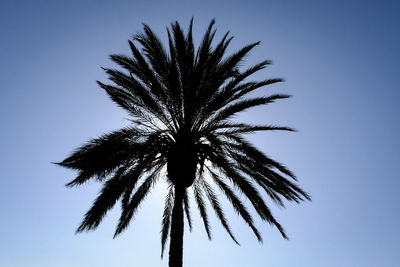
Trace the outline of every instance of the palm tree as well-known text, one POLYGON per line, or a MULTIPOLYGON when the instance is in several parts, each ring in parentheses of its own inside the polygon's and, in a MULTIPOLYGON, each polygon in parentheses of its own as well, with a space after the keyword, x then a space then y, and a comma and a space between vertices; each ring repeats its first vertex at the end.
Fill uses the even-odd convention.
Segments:
POLYGON ((209 200, 211 206, 222 225, 234 242, 238 243, 229 226, 215 190, 219 189, 251 229, 261 243, 262 238, 247 207, 243 203, 238 193, 248 199, 259 217, 277 228, 283 237, 288 238, 284 230, 271 213, 262 196, 269 196, 277 205, 284 206, 283 199, 299 202, 310 197, 291 180, 296 180, 294 174, 284 166, 267 156, 245 139, 243 135, 259 131, 294 131, 290 128, 267 125, 253 125, 235 122, 233 116, 250 108, 268 104, 280 99, 289 98, 285 93, 259 97, 243 98, 260 87, 283 81, 280 79, 269 79, 261 81, 244 81, 251 75, 267 66, 271 61, 263 61, 245 70, 240 70, 239 65, 250 50, 260 43, 253 43, 228 56, 224 54, 232 38, 226 33, 216 45, 212 45, 215 33, 212 20, 199 46, 196 50, 192 38, 192 19, 186 35, 177 21, 168 30, 169 50, 165 50, 160 40, 148 26, 144 24, 144 32, 137 34, 129 44, 133 56, 111 55, 111 59, 125 71, 104 68, 113 84, 96 83, 106 91, 113 101, 126 110, 132 116, 132 125, 91 140, 79 148, 58 165, 77 170, 79 175, 66 186, 80 186, 92 178, 103 183, 102 190, 78 228, 77 232, 92 230, 98 226, 107 212, 120 200, 122 208, 120 219, 115 231, 115 237, 126 229, 141 203, 160 179, 165 179, 169 186, 162 218, 161 243, 163 253, 169 235, 170 238, 169 266, 182 266, 184 219, 185 214, 191 229, 188 192, 191 188, 207 234, 211 238, 205 199, 209 200), (140 50, 134 42, 140 45, 140 50))

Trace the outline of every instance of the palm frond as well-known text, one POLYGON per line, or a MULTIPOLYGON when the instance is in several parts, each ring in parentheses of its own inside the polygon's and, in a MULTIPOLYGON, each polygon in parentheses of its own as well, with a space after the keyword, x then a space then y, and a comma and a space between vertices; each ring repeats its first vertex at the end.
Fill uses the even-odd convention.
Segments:
POLYGON ((78 170, 79 172, 78 177, 66 185, 69 186, 80 185, 94 177, 98 180, 103 180, 108 175, 112 173, 115 169, 124 164, 129 162, 133 162, 132 156, 142 151, 143 147, 141 146, 140 139, 144 133, 135 128, 127 127, 101 136, 91 140, 77 149, 69 156, 61 162, 57 163, 58 165, 69 168, 78 170))
MULTIPOLYGON (((104 68, 105 72, 109 75, 109 79, 119 86, 115 87, 110 85, 106 85, 98 81, 98 83, 110 96, 112 100, 125 109, 135 115, 135 109, 139 108, 152 114, 167 126, 172 127, 170 123, 171 119, 160 104, 167 105, 165 95, 160 87, 161 86, 153 76, 150 81, 147 81, 147 87, 138 81, 131 75, 129 76, 120 71, 111 69, 104 68)), ((142 64, 147 66, 147 62, 142 64)))
POLYGON ((242 112, 250 108, 271 103, 278 99, 283 99, 291 97, 289 95, 281 94, 276 94, 266 97, 260 97, 249 99, 242 100, 240 101, 230 105, 222 109, 213 116, 207 124, 209 125, 213 125, 215 123, 228 119, 234 115, 240 112, 242 112))
POLYGON ((143 51, 150 63, 152 68, 157 75, 164 81, 167 79, 168 73, 168 69, 169 59, 166 51, 161 41, 160 40, 147 24, 143 24, 144 28, 144 33, 137 33, 133 39, 137 41, 143 46, 143 51))
POLYGON ((205 179, 201 179, 201 182, 205 192, 214 210, 216 215, 220 221, 224 228, 235 243, 239 245, 238 241, 237 241, 232 232, 225 217, 224 213, 221 207, 217 197, 212 188, 207 182, 205 179))
POLYGON ((124 173, 127 167, 122 167, 116 172, 114 176, 105 183, 99 195, 88 212, 86 214, 82 222, 76 231, 77 233, 86 230, 92 230, 98 227, 98 226, 109 209, 110 210, 112 208, 125 190, 129 179, 124 173))
POLYGON ((229 100, 229 102, 242 98, 245 95, 259 88, 269 85, 285 81, 281 78, 277 78, 273 79, 269 79, 259 82, 252 82, 244 83, 238 86, 231 91, 235 93, 234 94, 229 100))
POLYGON ((240 155, 234 152, 230 152, 237 162, 241 171, 247 174, 251 177, 270 195, 272 190, 277 193, 281 195, 290 201, 294 201, 298 203, 305 198, 309 200, 308 194, 302 190, 297 186, 278 173, 263 165, 259 162, 252 160, 251 158, 244 155, 240 155))
POLYGON ((131 198, 128 205, 123 210, 118 224, 115 231, 114 238, 127 228, 134 214, 136 213, 137 209, 141 203, 148 194, 150 192, 150 188, 155 184, 159 176, 160 169, 164 166, 160 165, 160 166, 156 167, 154 171, 150 174, 136 191, 131 198))
POLYGON ((188 190, 185 191, 184 200, 184 207, 185 213, 189 227, 189 230, 191 233, 192 229, 192 222, 190 208, 188 192, 188 190))
POLYGON ((165 199, 165 203, 162 221, 161 240, 161 257, 162 259, 164 253, 165 245, 167 241, 170 230, 171 219, 174 201, 174 192, 172 186, 170 186, 168 192, 168 193, 165 199))
POLYGON ((226 184, 222 181, 221 177, 208 167, 206 166, 207 169, 215 183, 220 189, 224 194, 232 205, 234 209, 243 219, 249 226, 252 230, 259 242, 262 242, 262 238, 258 230, 254 225, 253 219, 252 217, 242 202, 236 195, 232 189, 226 184))
POLYGON ((223 122, 218 124, 210 125, 208 129, 203 129, 203 131, 210 132, 217 132, 217 134, 222 135, 240 134, 253 133, 259 131, 289 131, 293 132, 297 130, 294 129, 289 127, 282 126, 266 125, 252 125, 241 123, 240 123, 223 122))
MULTIPOLYGON (((287 175, 295 180, 297 180, 296 176, 290 170, 280 163, 270 158, 247 141, 237 136, 234 138, 237 143, 238 144, 229 144, 234 148, 258 162, 262 162, 268 166, 269 166, 273 167, 277 169, 281 172, 287 175)), ((233 138, 233 134, 228 137, 233 138)))
POLYGON ((282 236, 286 239, 288 238, 284 230, 281 226, 275 219, 263 200, 256 189, 238 170, 221 155, 214 154, 211 160, 220 169, 225 173, 226 177, 228 177, 231 181, 250 201, 255 210, 259 214, 260 218, 274 225, 280 232, 282 236))
POLYGON ((206 204, 204 200, 202 188, 198 182, 196 182, 193 184, 193 188, 194 198, 200 212, 200 217, 202 218, 205 229, 209 240, 211 240, 211 232, 209 223, 208 218, 206 204))

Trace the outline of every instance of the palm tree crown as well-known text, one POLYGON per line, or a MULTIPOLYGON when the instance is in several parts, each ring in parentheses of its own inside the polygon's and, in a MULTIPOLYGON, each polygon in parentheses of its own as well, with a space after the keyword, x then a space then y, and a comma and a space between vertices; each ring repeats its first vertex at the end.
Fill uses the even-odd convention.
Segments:
POLYGON ((238 67, 250 50, 260 43, 253 43, 228 56, 225 52, 232 38, 226 33, 218 44, 212 45, 215 33, 213 19, 196 50, 192 38, 192 20, 186 35, 177 22, 167 29, 169 46, 167 51, 159 39, 148 26, 144 24, 144 32, 135 35, 129 45, 133 56, 111 55, 111 59, 124 70, 104 69, 113 84, 98 83, 118 105, 125 109, 132 117, 132 125, 92 140, 80 147, 58 165, 78 170, 78 176, 66 186, 81 185, 92 178, 103 183, 103 188, 79 226, 77 232, 95 229, 108 211, 120 200, 123 209, 115 233, 115 237, 126 228, 142 202, 160 178, 165 179, 169 185, 162 221, 161 240, 163 252, 167 240, 170 235, 170 266, 182 266, 182 254, 183 218, 185 214, 191 227, 188 192, 190 188, 209 237, 210 229, 205 200, 208 199, 217 217, 232 239, 238 243, 228 224, 215 190, 221 191, 254 233, 258 241, 262 240, 251 215, 237 193, 247 198, 258 215, 278 229, 283 237, 287 238, 284 230, 271 213, 262 196, 266 195, 279 205, 284 206, 283 199, 299 202, 310 197, 291 180, 296 180, 293 173, 284 166, 266 155, 246 140, 243 135, 254 132, 275 130, 294 131, 290 128, 267 125, 253 125, 235 122, 233 116, 250 108, 267 104, 290 96, 283 94, 246 98, 248 94, 261 87, 283 81, 280 79, 269 79, 261 81, 246 81, 247 78, 271 63, 265 60, 243 71, 238 67))

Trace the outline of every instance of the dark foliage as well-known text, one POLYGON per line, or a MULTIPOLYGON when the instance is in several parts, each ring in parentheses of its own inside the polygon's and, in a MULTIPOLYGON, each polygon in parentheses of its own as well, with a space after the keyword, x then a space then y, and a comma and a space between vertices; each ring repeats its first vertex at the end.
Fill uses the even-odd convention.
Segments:
POLYGON ((287 238, 285 231, 272 214, 263 197, 268 196, 278 205, 283 206, 285 200, 298 202, 311 197, 294 183, 296 176, 284 166, 270 158, 247 141, 243 135, 260 131, 294 131, 290 128, 270 125, 251 125, 233 121, 234 116, 253 107, 266 105, 290 96, 283 94, 276 94, 260 97, 244 98, 250 93, 262 87, 283 81, 280 79, 269 79, 262 81, 246 81, 248 77, 267 66, 271 61, 263 61, 245 70, 239 68, 244 58, 259 42, 248 45, 231 55, 226 55, 226 49, 232 39, 228 33, 216 44, 212 45, 215 33, 212 20, 199 46, 196 50, 192 38, 192 21, 186 35, 176 21, 168 30, 169 46, 166 50, 160 40, 148 26, 144 24, 144 32, 136 35, 129 43, 132 55, 111 55, 111 60, 118 64, 122 70, 104 68, 112 83, 106 84, 98 81, 99 86, 107 92, 111 99, 131 115, 133 124, 129 127, 101 136, 80 147, 58 165, 79 171, 78 176, 66 186, 78 186, 93 178, 103 183, 103 188, 76 232, 95 229, 109 210, 121 199, 122 213, 115 232, 115 236, 125 230, 142 202, 160 178, 165 179, 169 184, 162 220, 161 240, 163 252, 169 235, 171 237, 170 266, 182 265, 182 248, 174 248, 172 243, 182 246, 183 220, 185 214, 191 229, 190 206, 188 192, 192 190, 194 198, 208 236, 211 240, 211 229, 208 217, 207 201, 222 225, 234 242, 238 243, 232 232, 219 200, 217 190, 223 194, 237 213, 249 226, 259 241, 263 240, 248 209, 239 196, 247 198, 258 215, 279 230, 283 237, 287 238))

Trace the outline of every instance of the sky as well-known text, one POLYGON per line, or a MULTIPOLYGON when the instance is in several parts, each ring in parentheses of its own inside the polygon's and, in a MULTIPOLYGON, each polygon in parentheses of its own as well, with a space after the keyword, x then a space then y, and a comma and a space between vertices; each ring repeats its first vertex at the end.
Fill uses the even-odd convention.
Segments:
POLYGON ((234 39, 229 51, 234 51, 252 42, 261 41, 242 65, 249 66, 268 58, 275 63, 252 78, 259 79, 281 77, 287 82, 260 90, 260 94, 279 93, 292 94, 293 98, 245 113, 237 119, 258 123, 269 123, 290 126, 300 130, 295 133, 262 133, 249 136, 249 140, 270 156, 288 166, 296 173, 301 187, 311 194, 313 202, 287 203, 286 208, 272 207, 273 213, 286 230, 291 240, 284 240, 276 229, 258 220, 256 224, 261 230, 265 243, 259 244, 247 226, 226 206, 231 226, 242 246, 237 246, 224 231, 210 210, 213 240, 209 242, 196 210, 192 211, 195 220, 193 232, 184 232, 184 266, 201 266, 342 267, 398 267, 400 207, 398 167, 400 163, 399 118, 399 89, 400 5, 395 1, 180 1, 16 1, 2 0, 0 8, 0 168, 1 172, 0 183, 0 266, 49 266, 167 266, 169 260, 160 258, 160 234, 162 210, 165 192, 161 184, 145 201, 127 231, 113 240, 113 231, 118 219, 119 207, 113 209, 96 231, 75 235, 75 230, 100 189, 100 185, 94 182, 73 190, 64 186, 77 174, 50 163, 63 159, 87 140, 129 124, 127 114, 113 103, 96 84, 96 80, 107 82, 101 67, 113 66, 108 57, 111 53, 129 53, 127 40, 142 29, 142 23, 146 23, 165 41, 167 26, 177 19, 185 28, 193 15, 195 41, 199 41, 211 19, 216 18, 217 39, 229 30, 234 39))

